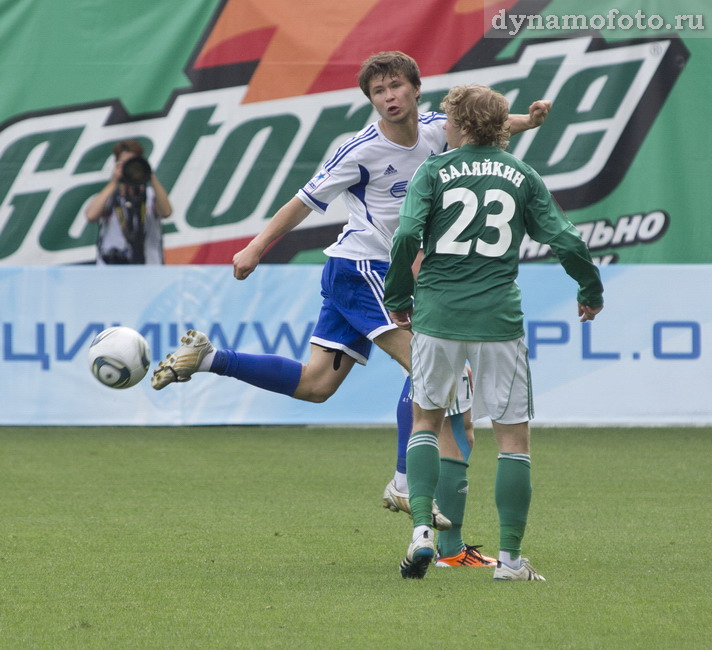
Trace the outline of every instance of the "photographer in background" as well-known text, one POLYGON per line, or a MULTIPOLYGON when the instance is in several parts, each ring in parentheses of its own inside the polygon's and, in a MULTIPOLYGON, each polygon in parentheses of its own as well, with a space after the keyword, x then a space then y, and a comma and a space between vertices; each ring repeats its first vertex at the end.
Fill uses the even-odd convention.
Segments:
POLYGON ((97 265, 110 264, 163 264, 163 252, 161 219, 169 217, 173 211, 166 191, 153 173, 149 164, 143 157, 143 147, 135 140, 122 140, 115 144, 113 150, 116 161, 111 180, 88 204, 85 214, 89 222, 99 222, 99 232, 97 244, 97 265))

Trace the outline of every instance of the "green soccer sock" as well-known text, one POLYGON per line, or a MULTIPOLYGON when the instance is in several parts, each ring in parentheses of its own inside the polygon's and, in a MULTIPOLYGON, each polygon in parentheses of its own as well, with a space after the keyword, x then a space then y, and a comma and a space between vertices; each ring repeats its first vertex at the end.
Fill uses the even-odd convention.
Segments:
POLYGON ((457 555, 466 547, 462 537, 462 527, 464 519, 468 489, 467 470, 469 466, 467 462, 458 459, 448 458, 440 458, 440 476, 436 492, 437 503, 441 511, 452 523, 452 528, 446 531, 441 531, 438 537, 438 552, 441 557, 451 557, 457 555))
POLYGON ((505 453, 499 453, 495 485, 495 501, 499 516, 500 528, 500 551, 508 551, 514 560, 521 555, 521 543, 524 536, 532 493, 531 478, 531 462, 529 454, 505 453))
POLYGON ((437 436, 431 431, 417 431, 411 435, 408 444, 406 458, 406 469, 409 491, 409 498, 413 521, 413 526, 425 525, 432 528, 432 504, 440 472, 439 449, 437 436))

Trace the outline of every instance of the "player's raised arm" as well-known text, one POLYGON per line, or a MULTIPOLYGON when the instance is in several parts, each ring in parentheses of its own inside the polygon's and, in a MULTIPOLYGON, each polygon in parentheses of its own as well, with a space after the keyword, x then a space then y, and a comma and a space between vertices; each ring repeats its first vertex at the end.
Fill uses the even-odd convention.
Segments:
POLYGON ((537 100, 530 105, 528 114, 510 114, 510 133, 514 135, 523 131, 539 127, 545 120, 551 108, 551 101, 545 100, 537 100))
POLYGON ((245 279, 252 273, 259 263, 261 257, 267 247, 282 236, 289 232, 302 222, 312 210, 295 196, 277 211, 264 229, 242 250, 237 252, 233 257, 234 277, 239 280, 245 279))

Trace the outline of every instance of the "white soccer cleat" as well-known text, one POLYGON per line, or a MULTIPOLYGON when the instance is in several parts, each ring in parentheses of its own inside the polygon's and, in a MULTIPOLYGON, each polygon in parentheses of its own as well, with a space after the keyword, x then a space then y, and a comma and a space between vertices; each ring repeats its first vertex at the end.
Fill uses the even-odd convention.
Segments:
MULTIPOLYGON (((383 495, 383 507, 393 512, 402 511, 412 517, 408 494, 398 491, 395 484, 395 478, 386 485, 383 495)), ((440 531, 450 529, 452 525, 449 519, 442 514, 433 500, 433 527, 440 531)))
POLYGON ((151 377, 151 384, 154 389, 160 390, 169 384, 175 382, 186 382, 190 380, 192 375, 198 370, 202 361, 208 353, 213 352, 214 348, 206 334, 194 330, 188 330, 181 340, 182 345, 174 352, 168 354, 165 360, 161 361, 151 377))
POLYGON ((426 530, 417 538, 411 542, 408 548, 406 557, 400 562, 400 570, 403 578, 410 578, 421 579, 423 578, 435 555, 435 548, 432 530, 426 530))
POLYGON ((538 573, 531 565, 528 559, 522 557, 522 566, 518 569, 513 569, 506 565, 498 561, 494 573, 494 580, 529 581, 546 581, 544 577, 538 573))

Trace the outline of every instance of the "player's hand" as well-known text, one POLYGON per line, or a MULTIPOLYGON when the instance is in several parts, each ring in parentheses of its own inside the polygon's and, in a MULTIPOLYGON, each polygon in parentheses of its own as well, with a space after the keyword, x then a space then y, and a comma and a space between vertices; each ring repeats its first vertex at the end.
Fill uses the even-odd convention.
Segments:
POLYGON ((530 105, 529 110, 529 116, 530 128, 537 128, 544 122, 552 105, 551 101, 547 100, 537 100, 530 105))
POLYGON ((255 251, 248 246, 244 249, 234 254, 233 261, 234 277, 238 280, 244 280, 252 273, 259 263, 261 257, 255 251))
POLYGON ((580 322, 593 321, 598 313, 603 309, 602 305, 598 307, 591 307, 587 305, 583 305, 579 303, 578 306, 578 314, 581 318, 580 317, 580 322))
POLYGON ((404 329, 411 329, 411 320, 412 310, 404 310, 406 311, 389 312, 392 320, 399 328, 404 329))

